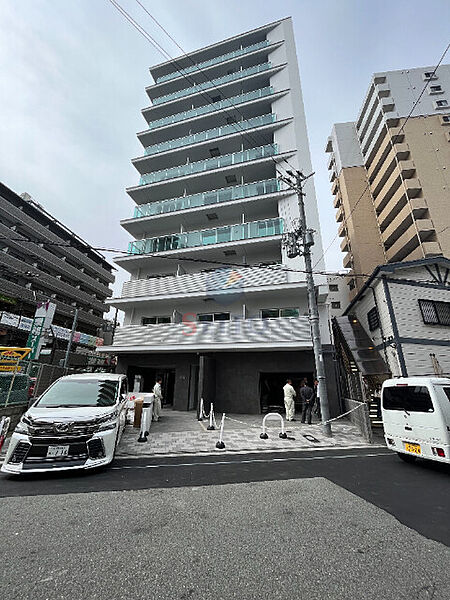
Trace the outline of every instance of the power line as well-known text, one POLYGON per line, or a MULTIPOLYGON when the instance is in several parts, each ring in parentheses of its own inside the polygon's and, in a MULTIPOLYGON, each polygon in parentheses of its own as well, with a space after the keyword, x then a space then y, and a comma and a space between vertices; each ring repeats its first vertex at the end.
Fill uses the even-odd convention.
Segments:
MULTIPOLYGON (((443 53, 431 75, 426 81, 417 99, 414 103, 411 110, 407 116, 399 132, 391 139, 391 143, 393 144, 397 143, 397 139, 402 133, 407 123, 421 99, 434 75, 441 64, 446 54, 450 48, 450 43, 449 43, 443 53)), ((368 189, 370 192, 370 182, 367 180, 366 186, 347 217, 346 216, 341 224, 346 224, 349 219, 356 209, 368 189)), ((337 233, 336 235, 321 256, 315 263, 313 269, 321 261, 339 236, 337 233)))
MULTIPOLYGON (((253 264, 245 264, 190 257, 170 256, 163 256, 158 253, 147 253, 140 255, 134 255, 125 250, 115 248, 99 247, 92 247, 92 249, 102 252, 108 252, 130 256, 143 256, 165 260, 171 260, 179 262, 187 262, 217 265, 220 267, 228 267, 242 269, 268 269, 277 272, 298 273, 305 274, 307 271, 303 269, 296 269, 285 266, 270 264, 257 263, 253 264)), ((363 273, 345 273, 330 271, 312 271, 317 275, 347 278, 359 277, 367 279, 371 277, 371 274, 363 273)), ((73 247, 69 244, 52 242, 46 242, 17 238, 11 238, 0 236, 0 242, 5 241, 35 244, 64 247, 73 247)), ((433 280, 419 280, 424 283, 438 283, 433 280)), ((21 274, 27 274, 24 270, 21 274)))
MULTIPOLYGON (((186 74, 180 66, 160 44, 154 40, 152 36, 115 0, 108 0, 127 20, 140 34, 172 64, 175 66, 176 71, 193 86, 198 84, 186 74)), ((241 129, 238 123, 233 123, 238 133, 252 143, 260 143, 253 135, 241 129)), ((220 92, 224 99, 229 101, 234 110, 239 113, 242 118, 245 118, 241 111, 230 100, 222 91, 220 92)), ((210 96, 200 91, 200 95, 207 100, 207 104, 214 104, 210 96)), ((270 157, 275 166, 276 170, 282 169, 279 163, 272 157, 270 157)), ((263 134, 258 133, 264 144, 271 143, 263 134)), ((206 80, 212 82, 200 67, 198 70, 204 76, 206 80)), ((182 50, 185 55, 191 60, 193 64, 197 66, 195 62, 182 50)), ((214 83, 212 89, 218 90, 214 83)), ((232 114, 225 109, 226 114, 232 114)), ((148 15, 150 13, 145 9, 148 15)), ((282 160, 287 161, 284 157, 282 160)), ((152 17, 155 22, 157 21, 152 17)))

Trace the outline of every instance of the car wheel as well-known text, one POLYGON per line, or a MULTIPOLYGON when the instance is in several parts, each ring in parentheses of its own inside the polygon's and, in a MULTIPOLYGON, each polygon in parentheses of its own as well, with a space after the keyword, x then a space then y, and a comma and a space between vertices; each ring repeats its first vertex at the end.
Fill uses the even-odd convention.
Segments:
POLYGON ((417 457, 413 455, 402 453, 398 452, 397 455, 398 453, 399 458, 405 462, 409 463, 413 463, 416 461, 417 457))

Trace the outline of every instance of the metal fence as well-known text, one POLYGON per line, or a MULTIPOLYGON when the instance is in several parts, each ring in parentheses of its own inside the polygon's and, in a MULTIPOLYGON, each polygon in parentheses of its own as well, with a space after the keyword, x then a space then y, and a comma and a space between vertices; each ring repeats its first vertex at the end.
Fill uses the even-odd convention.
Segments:
POLYGON ((373 441, 373 436, 371 423, 369 413, 369 408, 367 403, 347 398, 343 398, 345 411, 352 411, 348 416, 353 424, 358 428, 361 434, 367 442, 372 443, 373 441), (360 410, 352 410, 358 408, 360 410))

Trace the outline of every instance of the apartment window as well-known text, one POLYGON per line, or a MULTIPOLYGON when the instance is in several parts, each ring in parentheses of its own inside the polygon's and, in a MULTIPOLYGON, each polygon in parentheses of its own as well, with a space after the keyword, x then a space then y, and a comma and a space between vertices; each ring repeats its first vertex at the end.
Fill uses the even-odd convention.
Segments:
POLYGON ((271 309, 261 309, 260 314, 261 312, 261 318, 268 318, 291 317, 299 317, 299 308, 273 308, 271 309))
POLYGON ((226 118, 226 123, 229 124, 233 124, 237 122, 236 118, 234 116, 230 116, 226 118))
POLYGON ((434 72, 425 72, 423 75, 424 80, 438 79, 434 72))
POLYGON ((142 320, 142 325, 157 324, 165 323, 169 323, 172 321, 171 320, 170 316, 156 316, 152 317, 143 317, 142 320))
POLYGON ((212 158, 220 156, 220 151, 218 147, 213 147, 215 148, 210 148, 209 151, 212 158))
POLYGON ((429 93, 432 94, 442 93, 443 92, 442 87, 441 85, 431 85, 429 88, 429 93))
POLYGON ((443 302, 427 300, 419 300, 419 304, 423 318, 423 322, 427 324, 450 326, 450 302, 443 302))
POLYGON ((340 309, 341 307, 341 302, 339 301, 335 301, 331 302, 331 308, 334 309, 340 309))
POLYGON ((200 322, 226 321, 230 320, 230 313, 206 313, 202 314, 198 314, 196 319, 200 322))
POLYGON ((348 282, 349 289, 352 290, 355 288, 355 281, 356 280, 352 279, 348 282))
POLYGON ((450 115, 446 115, 442 116, 442 122, 446 124, 450 123, 450 115))
POLYGON ((376 307, 373 307, 367 314, 367 318, 370 332, 375 330, 375 329, 379 328, 380 325, 379 320, 379 315, 376 307))
POLYGON ((435 102, 435 108, 446 108, 448 105, 448 101, 446 100, 438 100, 436 101, 435 102))
POLYGON ((218 102, 221 100, 221 95, 216 95, 218 96, 211 96, 211 100, 213 103, 218 102))
POLYGON ((339 288, 337 284, 330 284, 329 287, 329 291, 332 292, 338 292, 339 290, 339 288))

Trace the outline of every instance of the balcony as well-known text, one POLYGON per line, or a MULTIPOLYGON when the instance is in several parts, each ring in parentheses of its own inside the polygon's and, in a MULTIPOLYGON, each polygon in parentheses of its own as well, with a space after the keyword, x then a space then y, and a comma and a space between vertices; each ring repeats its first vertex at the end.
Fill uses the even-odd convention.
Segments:
POLYGON ((395 242, 390 248, 386 250, 386 255, 388 262, 395 262, 404 260, 409 255, 420 245, 431 237, 435 231, 431 220, 427 219, 420 219, 414 221, 409 227, 395 242))
POLYGON ((235 108, 235 106, 272 95, 274 92, 273 88, 269 86, 256 90, 249 91, 230 98, 225 98, 217 102, 207 104, 155 120, 148 123, 148 130, 151 130, 187 120, 210 113, 225 109, 235 108))
POLYGON ((123 284, 121 297, 109 300, 108 304, 120 307, 130 307, 143 302, 171 299, 200 298, 204 297, 233 296, 237 294, 262 293, 267 291, 285 293, 287 289, 293 288, 297 290, 299 286, 298 282, 290 283, 286 272, 278 269, 278 264, 266 267, 242 267, 222 268, 179 275, 172 275, 153 277, 149 279, 131 280, 123 284))
POLYGON ((270 43, 267 39, 259 42, 213 58, 209 60, 194 64, 190 66, 157 78, 156 81, 157 84, 172 80, 190 73, 194 73, 209 67, 252 52, 267 47, 270 43))
POLYGON ((140 179, 139 186, 143 186, 149 184, 215 169, 221 168, 275 155, 278 151, 276 143, 249 149, 229 154, 169 168, 142 175, 140 179))
POLYGON ((103 347, 102 351, 109 351, 114 353, 131 352, 161 352, 168 351, 179 352, 208 350, 209 351, 261 349, 312 349, 312 344, 309 319, 306 317, 262 319, 261 318, 211 322, 171 323, 144 326, 140 325, 134 325, 117 328, 112 346, 103 347))
POLYGON ((186 88, 177 91, 172 93, 157 97, 153 99, 153 105, 156 105, 168 102, 187 96, 199 93, 205 90, 227 83, 269 70, 273 67, 270 62, 266 62, 232 73, 186 88))
POLYGON ((275 114, 270 113, 268 114, 259 116, 249 119, 233 123, 203 131, 179 138, 170 140, 149 146, 145 148, 145 155, 148 156, 190 145, 221 137, 239 133, 246 130, 270 124, 275 122, 276 118, 275 114))
POLYGON ((346 252, 348 253, 344 256, 343 263, 344 268, 352 268, 353 266, 353 258, 351 252, 346 252))
POLYGON ((197 231, 188 232, 138 240, 129 243, 128 254, 133 255, 138 255, 214 245, 258 238, 277 236, 283 234, 283 220, 279 218, 252 222, 197 231))
POLYGON ((271 179, 269 180, 228 187, 196 194, 154 202, 135 207, 134 218, 139 218, 153 216, 178 211, 191 209, 229 201, 279 192, 281 188, 280 183, 277 179, 271 179))

